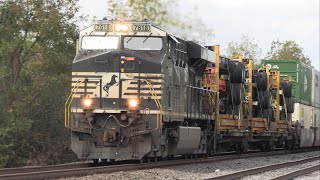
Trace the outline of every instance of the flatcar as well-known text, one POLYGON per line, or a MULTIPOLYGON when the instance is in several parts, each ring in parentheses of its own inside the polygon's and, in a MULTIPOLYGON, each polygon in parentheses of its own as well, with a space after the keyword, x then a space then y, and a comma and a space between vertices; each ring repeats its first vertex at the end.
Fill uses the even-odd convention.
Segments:
POLYGON ((71 130, 71 147, 80 159, 92 159, 95 163, 99 160, 135 159, 139 160, 165 158, 181 155, 186 156, 198 156, 212 154, 225 151, 232 151, 245 152, 250 149, 271 150, 276 147, 294 148, 299 146, 298 126, 292 124, 291 115, 294 111, 294 102, 292 92, 292 82, 288 79, 281 79, 279 71, 271 71, 268 67, 261 69, 253 70, 253 60, 244 58, 232 59, 221 57, 219 53, 219 46, 204 47, 194 42, 181 39, 165 31, 149 21, 134 21, 102 20, 80 31, 77 47, 77 53, 72 64, 72 89, 70 95, 65 104, 65 126, 71 130))

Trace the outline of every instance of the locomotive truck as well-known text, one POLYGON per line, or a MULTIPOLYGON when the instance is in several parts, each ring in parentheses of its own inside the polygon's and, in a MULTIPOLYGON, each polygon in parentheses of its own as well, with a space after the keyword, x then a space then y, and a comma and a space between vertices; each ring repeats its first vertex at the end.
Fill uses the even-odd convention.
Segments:
POLYGON ((267 151, 277 148, 284 148, 291 149, 299 146, 300 141, 299 132, 301 126, 291 121, 294 110, 293 84, 290 78, 280 79, 280 71, 272 71, 267 67, 258 70, 253 69, 253 60, 241 58, 231 59, 220 57, 219 46, 204 47, 194 42, 181 39, 169 33, 147 20, 141 21, 102 20, 80 31, 77 47, 77 53, 72 64, 72 89, 70 95, 65 104, 65 126, 71 130, 71 147, 80 159, 91 159, 95 162, 120 159, 154 160, 182 155, 187 157, 209 155, 219 152, 232 151, 245 152, 250 149, 259 149, 267 151))

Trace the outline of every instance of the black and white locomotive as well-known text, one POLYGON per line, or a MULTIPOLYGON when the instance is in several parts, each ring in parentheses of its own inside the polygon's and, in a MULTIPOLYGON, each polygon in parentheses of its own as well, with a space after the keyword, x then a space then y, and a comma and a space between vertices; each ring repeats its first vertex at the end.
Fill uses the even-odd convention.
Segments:
POLYGON ((183 40, 170 34, 148 21, 135 21, 101 20, 80 32, 77 54, 72 65, 72 91, 66 105, 65 125, 71 129, 71 147, 80 159, 92 159, 96 162, 101 160, 164 158, 180 155, 189 156, 211 154, 221 151, 237 150, 243 152, 251 148, 258 148, 271 149, 277 146, 282 147, 284 143, 289 147, 293 147, 297 143, 296 136, 297 132, 290 121, 290 114, 294 109, 290 107, 290 100, 282 90, 281 85, 287 81, 276 82, 268 78, 277 75, 266 70, 252 70, 252 60, 244 59, 231 60, 219 56, 219 47, 205 47, 193 42, 183 40))

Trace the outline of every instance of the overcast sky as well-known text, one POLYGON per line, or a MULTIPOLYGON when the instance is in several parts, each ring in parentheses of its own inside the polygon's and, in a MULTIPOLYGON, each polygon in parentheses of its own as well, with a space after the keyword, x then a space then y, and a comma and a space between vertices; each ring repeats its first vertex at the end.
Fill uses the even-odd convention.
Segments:
MULTIPOLYGON (((289 40, 293 40, 304 48, 304 52, 311 60, 313 65, 319 70, 320 59, 319 57, 320 51, 319 43, 320 39, 319 34, 319 0, 200 0, 184 0, 179 9, 180 13, 188 12, 197 6, 198 11, 198 15, 206 25, 214 30, 215 36, 213 44, 220 44, 223 52, 227 45, 227 43, 233 40, 239 40, 242 34, 248 35, 251 38, 253 38, 262 50, 262 56, 263 58, 270 47, 272 40, 278 40, 282 41, 289 40)), ((80 0, 80 14, 86 14, 90 16, 96 16, 100 19, 106 16, 107 10, 107 0, 80 0)))

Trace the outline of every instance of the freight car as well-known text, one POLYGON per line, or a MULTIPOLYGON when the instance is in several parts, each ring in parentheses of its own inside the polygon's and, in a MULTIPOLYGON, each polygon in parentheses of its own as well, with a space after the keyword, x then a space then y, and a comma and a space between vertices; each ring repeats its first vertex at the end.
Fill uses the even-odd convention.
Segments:
POLYGON ((240 58, 233 60, 221 57, 219 53, 219 46, 204 47, 194 42, 184 40, 170 34, 148 21, 132 21, 102 20, 81 31, 77 45, 77 53, 72 65, 72 91, 65 105, 65 126, 71 129, 71 147, 80 159, 106 160, 125 159, 154 160, 171 157, 176 155, 197 156, 212 154, 223 151, 232 151, 245 152, 249 149, 271 150, 276 147, 293 148, 299 145, 297 129, 291 122, 291 115, 294 111, 294 99, 292 91, 292 83, 289 79, 281 80, 279 71, 271 71, 267 68, 254 70, 252 60, 240 58))
POLYGON ((295 101, 295 111, 292 115, 292 122, 299 127, 299 142, 300 147, 319 146, 320 144, 320 96, 319 79, 320 73, 316 69, 305 63, 298 60, 262 60, 263 64, 268 67, 273 71, 280 71, 280 75, 282 79, 290 77, 294 83, 293 85, 295 101))

